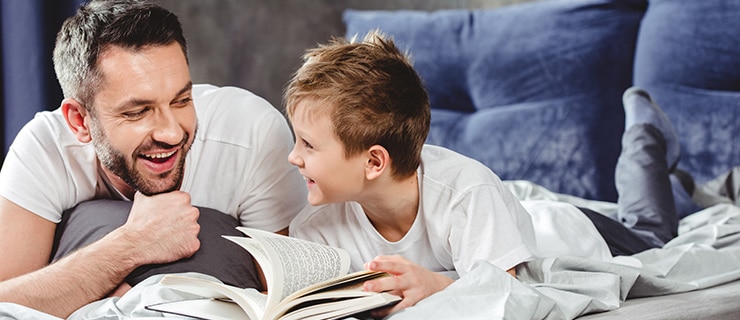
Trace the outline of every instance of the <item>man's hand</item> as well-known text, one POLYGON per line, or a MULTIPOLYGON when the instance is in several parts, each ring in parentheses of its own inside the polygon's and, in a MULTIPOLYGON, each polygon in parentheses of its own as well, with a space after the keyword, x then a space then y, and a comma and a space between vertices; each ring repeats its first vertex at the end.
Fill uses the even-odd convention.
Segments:
POLYGON ((367 270, 384 271, 393 275, 393 277, 387 277, 374 280, 366 281, 363 286, 366 291, 381 292, 385 291, 402 297, 402 301, 392 307, 377 310, 372 313, 372 317, 382 317, 410 306, 414 305, 419 301, 435 293, 444 289, 452 283, 452 279, 438 273, 433 272, 398 255, 391 256, 379 256, 364 265, 367 270))
POLYGON ((200 248, 200 242, 197 237, 200 231, 200 226, 197 222, 199 215, 199 210, 191 205, 191 199, 189 193, 178 191, 150 196, 146 196, 138 192, 135 194, 132 208, 127 221, 118 231, 123 233, 122 237, 139 249, 134 255, 136 265, 163 263, 172 262, 192 255, 200 248))

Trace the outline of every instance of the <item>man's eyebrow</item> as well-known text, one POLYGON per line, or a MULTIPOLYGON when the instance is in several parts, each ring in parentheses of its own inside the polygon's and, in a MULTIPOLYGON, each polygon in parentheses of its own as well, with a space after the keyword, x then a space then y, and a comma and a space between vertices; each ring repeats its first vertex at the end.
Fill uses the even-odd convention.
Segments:
POLYGON ((190 81, 174 96, 177 97, 187 92, 191 91, 193 86, 192 81, 190 81))
MULTIPOLYGON (((138 99, 134 98, 126 101, 119 106, 116 110, 125 110, 136 106, 152 104, 154 103, 154 100, 146 99, 138 99)), ((173 100, 178 97, 192 90, 193 85, 190 80, 183 88, 178 91, 173 100)))

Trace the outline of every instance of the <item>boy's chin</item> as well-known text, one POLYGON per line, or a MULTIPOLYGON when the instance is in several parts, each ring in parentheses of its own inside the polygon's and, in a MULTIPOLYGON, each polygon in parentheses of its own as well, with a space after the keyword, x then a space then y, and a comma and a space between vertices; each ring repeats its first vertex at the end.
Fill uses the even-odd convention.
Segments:
POLYGON ((310 205, 315 206, 323 205, 328 203, 324 197, 320 196, 316 196, 309 193, 307 200, 310 205))

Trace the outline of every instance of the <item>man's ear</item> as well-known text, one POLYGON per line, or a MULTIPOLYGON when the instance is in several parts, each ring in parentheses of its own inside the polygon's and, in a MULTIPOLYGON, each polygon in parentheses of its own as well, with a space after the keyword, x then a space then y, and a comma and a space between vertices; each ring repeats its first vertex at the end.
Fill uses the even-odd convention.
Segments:
POLYGON ((386 170, 390 170, 391 160, 390 156, 387 150, 383 147, 379 145, 372 145, 367 152, 367 161, 365 165, 365 172, 367 180, 373 180, 381 176, 386 170))
POLYGON ((92 140, 88 126, 85 120, 88 116, 87 110, 85 108, 80 102, 72 98, 66 98, 62 101, 61 110, 63 115, 68 125, 68 126, 77 138, 77 140, 83 143, 88 143, 92 140))

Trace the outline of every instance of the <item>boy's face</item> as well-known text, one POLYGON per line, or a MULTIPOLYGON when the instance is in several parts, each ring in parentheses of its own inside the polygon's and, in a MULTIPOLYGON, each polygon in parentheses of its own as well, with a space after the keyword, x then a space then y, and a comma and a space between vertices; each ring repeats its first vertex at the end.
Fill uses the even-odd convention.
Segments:
POLYGON ((323 204, 350 201, 356 201, 365 183, 365 158, 362 154, 346 158, 343 146, 334 132, 330 117, 324 112, 316 112, 314 107, 317 101, 310 99, 302 99, 297 105, 291 118, 296 140, 295 146, 289 155, 289 162, 296 166, 307 181, 308 195, 308 202, 314 206, 323 204))

